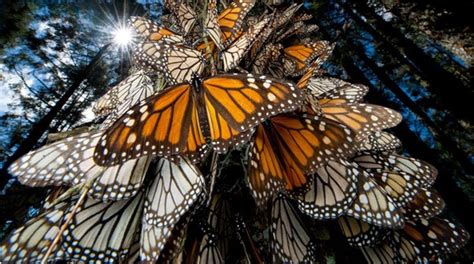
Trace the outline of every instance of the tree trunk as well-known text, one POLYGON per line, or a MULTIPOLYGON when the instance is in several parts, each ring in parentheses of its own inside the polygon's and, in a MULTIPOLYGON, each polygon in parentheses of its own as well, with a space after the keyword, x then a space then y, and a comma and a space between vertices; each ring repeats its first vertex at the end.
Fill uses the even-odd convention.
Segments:
POLYGON ((430 56, 412 40, 407 37, 408 33, 404 30, 405 26, 394 18, 390 23, 385 21, 368 6, 367 1, 359 1, 356 6, 345 3, 340 3, 347 9, 353 9, 357 11, 370 21, 371 26, 376 32, 380 32, 391 44, 399 47, 402 52, 415 66, 431 84, 437 84, 432 86, 440 96, 445 103, 446 108, 455 112, 460 117, 472 120, 472 113, 467 108, 474 99, 474 95, 470 86, 469 73, 446 60, 442 61, 448 65, 445 67, 441 66, 440 62, 430 56))
POLYGON ((49 112, 33 125, 28 135, 14 152, 5 162, 0 172, 0 189, 2 189, 11 177, 8 172, 8 168, 14 161, 30 151, 36 145, 38 141, 49 129, 52 122, 70 98, 79 87, 82 82, 87 78, 99 61, 104 53, 112 43, 104 45, 85 68, 79 72, 78 76, 58 101, 49 111, 49 112))

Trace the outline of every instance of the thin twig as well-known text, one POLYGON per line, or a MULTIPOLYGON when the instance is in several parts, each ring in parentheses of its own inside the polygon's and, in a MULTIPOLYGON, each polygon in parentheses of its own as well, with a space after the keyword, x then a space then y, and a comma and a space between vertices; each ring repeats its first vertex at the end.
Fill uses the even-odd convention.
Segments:
MULTIPOLYGON (((211 76, 213 76, 217 75, 217 70, 216 65, 214 59, 214 55, 210 48, 209 43, 206 37, 204 37, 204 41, 206 46, 206 52, 211 55, 209 55, 210 59, 211 71, 211 76)), ((215 45, 215 50, 217 47, 217 45, 215 45)))
POLYGON ((211 200, 212 202, 212 197, 214 189, 216 179, 217 175, 217 169, 218 157, 218 153, 214 151, 212 156, 211 163, 211 169, 210 173, 211 179, 209 193, 209 197, 207 202, 207 206, 210 206, 211 200))
POLYGON ((84 201, 86 197, 88 192, 96 178, 104 172, 106 168, 102 166, 102 169, 97 172, 94 176, 89 179, 84 183, 73 187, 64 193, 51 204, 55 204, 57 203, 66 197, 73 195, 78 189, 82 189, 82 192, 78 200, 69 214, 66 220, 58 232, 55 238, 49 247, 46 253, 41 262, 41 264, 45 264, 48 262, 48 258, 51 254, 53 250, 59 242, 61 238, 63 233, 71 221, 76 212, 79 207, 84 201))
MULTIPOLYGON (((207 26, 206 24, 206 20, 208 15, 208 11, 209 5, 208 7, 208 2, 207 0, 204 2, 204 6, 207 8, 203 8, 202 16, 203 22, 202 21, 203 29, 203 39, 205 43, 206 47, 206 52, 208 52, 204 55, 206 60, 206 54, 209 54, 210 59, 211 71, 211 76, 215 76, 217 74, 217 70, 216 65, 214 59, 214 55, 211 50, 209 44, 205 28, 207 26)), ((218 48, 216 43, 215 45, 215 49, 218 48)))
POLYGON ((48 250, 43 258, 41 262, 41 264, 46 264, 48 260, 49 255, 50 255, 55 247, 59 242, 62 236, 62 234, 65 230, 69 224, 73 217, 75 213, 84 200, 86 196, 89 189, 90 188, 85 188, 81 194, 81 195, 79 199, 76 203, 72 210, 69 214, 65 222, 61 227, 52 243, 49 247, 48 250))

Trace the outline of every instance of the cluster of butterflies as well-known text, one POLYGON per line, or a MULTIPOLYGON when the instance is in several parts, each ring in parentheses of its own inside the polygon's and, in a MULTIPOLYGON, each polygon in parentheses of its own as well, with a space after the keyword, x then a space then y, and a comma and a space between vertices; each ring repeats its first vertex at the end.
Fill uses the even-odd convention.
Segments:
POLYGON ((52 143, 29 153, 14 163, 9 170, 23 183, 32 186, 74 186, 63 193, 54 192, 40 214, 12 233, 0 247, 0 261, 13 262, 62 260, 84 262, 184 262, 188 263, 257 262, 302 262, 319 260, 318 242, 309 226, 334 223, 349 245, 359 248, 369 263, 425 262, 438 260, 462 247, 469 237, 465 230, 438 216, 445 203, 432 187, 437 175, 436 169, 426 162, 399 154, 402 142, 384 130, 396 126, 401 120, 400 114, 388 108, 363 102, 367 87, 324 76, 321 66, 331 54, 334 44, 311 37, 318 27, 309 23, 311 15, 300 11, 302 5, 283 6, 257 3, 253 0, 235 0, 230 3, 209 1, 164 1, 168 12, 159 24, 142 17, 130 17, 130 23, 138 36, 134 45, 131 74, 96 102, 94 110, 100 121, 93 129, 52 143))

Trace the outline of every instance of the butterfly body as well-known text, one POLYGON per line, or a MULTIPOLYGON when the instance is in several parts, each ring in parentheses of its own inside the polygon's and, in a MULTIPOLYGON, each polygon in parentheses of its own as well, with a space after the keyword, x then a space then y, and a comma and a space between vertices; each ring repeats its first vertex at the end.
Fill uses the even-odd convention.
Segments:
POLYGON ((100 165, 108 165, 117 164, 129 159, 145 155, 155 155, 167 157, 178 155, 186 155, 196 162, 207 153, 209 140, 213 149, 219 152, 225 152, 232 146, 237 146, 247 141, 252 133, 251 129, 271 116, 276 114, 295 110, 300 103, 302 96, 294 84, 280 81, 263 75, 223 74, 204 79, 200 84, 200 79, 194 78, 193 84, 185 83, 172 86, 159 93, 148 98, 132 108, 121 117, 105 132, 95 150, 94 159, 100 165))

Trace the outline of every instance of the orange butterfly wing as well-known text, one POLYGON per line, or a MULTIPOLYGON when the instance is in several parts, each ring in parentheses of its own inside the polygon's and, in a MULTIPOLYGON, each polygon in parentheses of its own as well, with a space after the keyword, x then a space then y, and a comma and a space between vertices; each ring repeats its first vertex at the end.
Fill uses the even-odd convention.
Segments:
POLYGON ((284 49, 284 51, 285 55, 295 60, 297 68, 297 70, 301 70, 304 66, 305 67, 307 62, 311 60, 313 55, 313 48, 309 46, 305 45, 295 45, 284 49))
POLYGON ((345 143, 352 142, 353 133, 349 129, 330 120, 318 119, 311 115, 301 115, 283 114, 270 118, 270 126, 260 125, 251 146, 251 161, 249 173, 250 186, 257 201, 262 204, 261 200, 265 201, 273 193, 284 188, 288 191, 299 191, 306 187, 308 182, 308 175, 320 167, 326 165, 328 161, 350 156, 353 151, 353 147, 345 143))
POLYGON ((363 139, 370 135, 371 132, 376 131, 380 131, 384 129, 393 127, 400 123, 402 119, 401 115, 397 112, 388 108, 376 105, 355 103, 356 104, 350 104, 344 99, 321 99, 319 102, 323 114, 326 118, 334 120, 347 126, 356 133, 358 134, 358 139, 363 139))
POLYGON ((300 90, 296 89, 294 84, 290 83, 286 83, 263 75, 225 74, 206 79, 203 83, 204 102, 207 112, 210 126, 211 138, 215 139, 221 124, 225 124, 229 127, 240 132, 246 131, 256 126, 271 116, 280 113, 294 111, 298 107, 301 102, 302 95, 300 90))
POLYGON ((184 148, 188 152, 195 152, 204 144, 205 140, 201 132, 195 100, 193 97, 191 85, 185 84, 180 84, 182 85, 172 86, 161 93, 150 97, 140 104, 133 107, 121 117, 104 133, 95 149, 94 158, 97 164, 102 166, 106 165, 108 166, 120 163, 126 160, 144 155, 151 155, 170 156, 182 154, 184 148))
POLYGON ((276 193, 284 187, 284 170, 281 165, 280 161, 272 146, 272 143, 265 129, 264 125, 259 125, 256 131, 254 140, 251 142, 249 156, 250 160, 249 175, 248 179, 250 188, 257 204, 261 206, 265 204, 271 197, 271 195, 276 193))
POLYGON ((143 17, 131 16, 129 22, 133 28, 134 28, 138 35, 145 39, 153 41, 165 41, 171 43, 183 43, 184 39, 179 35, 171 30, 164 27, 161 27, 152 21, 143 17))
POLYGON ((252 7, 255 5, 256 0, 236 0, 230 4, 230 6, 221 12, 218 17, 218 23, 222 32, 222 36, 224 41, 224 45, 227 46, 231 43, 237 38, 243 22, 243 20, 252 7))
POLYGON ((331 46, 331 49, 327 51, 327 55, 325 56, 319 56, 311 65, 305 72, 298 82, 297 85, 298 88, 303 89, 307 88, 309 83, 312 77, 322 74, 321 66, 327 59, 332 51, 332 50, 334 46, 331 46))
POLYGON ((326 41, 318 41, 313 43, 295 45, 284 49, 285 58, 284 56, 285 65, 288 69, 294 71, 290 74, 293 76, 301 75, 311 64, 314 59, 318 57, 321 57, 320 61, 323 62, 329 57, 334 46, 326 41))
POLYGON ((178 155, 184 155, 195 161, 203 156, 207 148, 206 143, 211 142, 214 149, 219 152, 225 152, 231 146, 237 146, 248 141, 254 127, 272 115, 283 112, 295 110, 299 103, 300 93, 291 83, 283 83, 264 76, 242 75, 234 75, 228 74, 209 78, 204 81, 199 89, 202 92, 198 95, 189 84, 182 84, 170 87, 159 94, 150 97, 140 104, 131 108, 110 127, 101 138, 99 143, 95 150, 94 158, 98 165, 114 165, 130 159, 145 155, 155 155, 167 157, 178 155))
POLYGON ((286 171, 286 181, 288 190, 295 190, 302 187, 306 184, 307 180, 306 174, 312 173, 318 168, 324 165, 329 161, 350 156, 354 150, 350 143, 353 142, 353 133, 344 126, 330 120, 322 118, 319 119, 311 115, 292 115, 288 114, 275 116, 270 120, 273 128, 279 152, 286 171))

